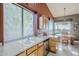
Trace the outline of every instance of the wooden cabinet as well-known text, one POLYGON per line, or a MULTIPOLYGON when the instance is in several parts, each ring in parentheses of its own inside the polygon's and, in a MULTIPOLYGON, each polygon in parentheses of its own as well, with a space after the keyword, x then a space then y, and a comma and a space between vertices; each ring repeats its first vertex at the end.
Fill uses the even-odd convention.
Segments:
POLYGON ((43 45, 43 42, 42 42, 38 44, 38 48, 39 47, 43 45))
POLYGON ((27 50, 27 55, 30 56, 43 56, 44 52, 44 47, 43 42, 40 43, 27 50))
POLYGON ((36 55, 41 56, 45 55, 44 54, 44 46, 43 42, 40 43, 36 46, 38 46, 37 50, 38 54, 36 55))
POLYGON ((49 51, 56 53, 56 52, 57 48, 56 50, 57 44, 58 42, 56 38, 50 38, 49 41, 48 48, 49 46, 49 51))
POLYGON ((56 47, 54 47, 50 46, 49 49, 51 52, 56 53, 56 47))
POLYGON ((26 56, 26 51, 23 52, 17 55, 18 56, 26 56))
POLYGON ((57 42, 50 39, 49 42, 49 46, 56 47, 57 43, 57 42))
POLYGON ((37 45, 34 46, 27 50, 27 55, 28 55, 32 54, 36 49, 37 51, 37 45))
POLYGON ((44 45, 43 45, 37 49, 38 53, 38 56, 43 56, 44 54, 44 45))
POLYGON ((48 53, 48 39, 44 41, 44 55, 45 57, 48 53))
POLYGON ((37 56, 37 50, 34 51, 30 54, 27 56, 37 56))
POLYGON ((44 56, 46 53, 45 52, 46 52, 46 47, 45 48, 46 44, 44 44, 45 42, 41 42, 40 43, 28 49, 25 51, 17 55, 17 56, 44 56), (45 53, 45 54, 44 54, 45 53))

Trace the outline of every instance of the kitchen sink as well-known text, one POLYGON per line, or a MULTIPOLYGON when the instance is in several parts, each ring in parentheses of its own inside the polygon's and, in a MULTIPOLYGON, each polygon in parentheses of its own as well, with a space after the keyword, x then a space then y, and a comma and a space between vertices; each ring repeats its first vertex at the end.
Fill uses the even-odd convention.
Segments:
POLYGON ((26 38, 20 41, 21 44, 25 46, 30 46, 40 41, 40 38, 38 37, 28 37, 30 38, 26 38))

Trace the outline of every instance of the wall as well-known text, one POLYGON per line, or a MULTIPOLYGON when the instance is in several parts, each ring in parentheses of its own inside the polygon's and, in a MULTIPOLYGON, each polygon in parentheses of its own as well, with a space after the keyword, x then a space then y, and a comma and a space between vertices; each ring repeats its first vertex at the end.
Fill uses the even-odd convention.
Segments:
MULTIPOLYGON (((71 29, 72 34, 76 34, 75 35, 79 41, 79 14, 76 14, 74 15, 67 16, 64 18, 68 19, 72 19, 72 31, 71 29), (74 24, 77 23, 77 25, 74 24), (76 28, 76 29, 75 30, 75 28, 76 28)), ((53 20, 63 20, 64 17, 58 17, 53 20)))
POLYGON ((0 3, 0 42, 3 42, 3 4, 0 3))

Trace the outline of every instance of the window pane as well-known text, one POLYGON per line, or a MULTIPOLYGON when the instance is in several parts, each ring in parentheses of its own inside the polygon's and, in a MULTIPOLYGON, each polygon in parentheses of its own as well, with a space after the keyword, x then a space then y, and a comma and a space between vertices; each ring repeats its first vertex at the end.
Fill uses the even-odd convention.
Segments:
POLYGON ((32 12, 31 12, 27 10, 23 10, 23 36, 25 37, 26 36, 33 35, 33 16, 32 12))
POLYGON ((43 19, 41 15, 40 20, 40 30, 44 29, 43 28, 43 19))
POLYGON ((63 21, 61 22, 55 22, 55 33, 57 36, 61 36, 63 34, 61 33, 66 33, 70 34, 71 32, 71 21, 64 21, 66 22, 63 21))
POLYGON ((49 34, 53 34, 53 25, 54 27, 53 23, 54 24, 53 20, 50 20, 48 25, 49 29, 49 34))
POLYGON ((4 39, 5 37, 4 41, 8 41, 18 39, 22 37, 22 33, 21 30, 22 32, 21 27, 22 23, 21 22, 21 13, 22 9, 19 7, 13 4, 4 4, 4 39))

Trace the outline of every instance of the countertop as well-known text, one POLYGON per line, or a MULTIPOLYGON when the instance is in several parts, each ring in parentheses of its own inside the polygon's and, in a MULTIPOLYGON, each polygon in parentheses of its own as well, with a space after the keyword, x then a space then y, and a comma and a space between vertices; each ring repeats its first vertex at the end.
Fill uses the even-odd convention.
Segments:
POLYGON ((22 52, 37 44, 49 38, 50 37, 54 37, 52 36, 40 36, 36 37, 30 37, 30 39, 26 39, 28 38, 20 40, 7 43, 3 46, 0 47, 0 56, 15 56, 21 52, 22 52))

